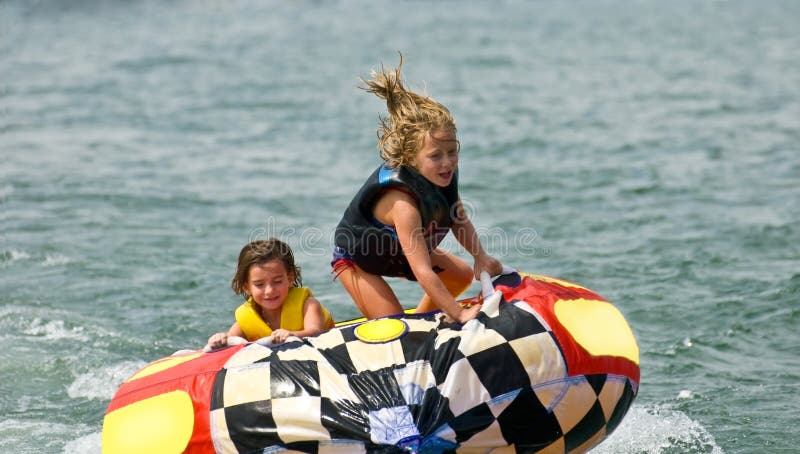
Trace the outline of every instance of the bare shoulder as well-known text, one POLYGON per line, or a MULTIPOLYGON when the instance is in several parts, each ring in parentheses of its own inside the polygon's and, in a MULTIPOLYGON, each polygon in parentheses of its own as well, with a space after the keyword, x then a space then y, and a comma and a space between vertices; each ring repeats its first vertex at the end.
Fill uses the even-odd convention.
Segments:
POLYGON ((387 189, 380 197, 373 209, 373 214, 377 220, 386 225, 392 226, 396 226, 396 216, 401 215, 415 214, 419 217, 419 211, 415 199, 409 194, 403 191, 395 189, 387 189))
POLYGON ((303 305, 302 311, 304 315, 312 314, 316 314, 321 316, 323 312, 322 305, 315 297, 309 296, 305 301, 303 305))
POLYGON ((305 308, 306 307, 319 306, 322 304, 312 295, 307 297, 304 303, 305 308))

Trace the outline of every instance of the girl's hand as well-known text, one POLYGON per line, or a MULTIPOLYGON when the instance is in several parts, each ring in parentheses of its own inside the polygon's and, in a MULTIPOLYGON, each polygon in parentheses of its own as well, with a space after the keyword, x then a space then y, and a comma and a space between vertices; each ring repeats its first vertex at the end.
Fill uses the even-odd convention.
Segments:
POLYGON ((474 275, 475 279, 480 279, 480 273, 485 270, 493 277, 502 274, 502 264, 496 259, 486 254, 482 254, 475 257, 474 266, 474 275))
POLYGON ((279 329, 274 330, 271 336, 272 338, 272 343, 277 344, 285 342, 287 338, 291 335, 291 332, 285 329, 279 329))
POLYGON ((220 332, 214 334, 209 338, 205 348, 205 350, 211 350, 227 346, 227 342, 228 338, 227 333, 220 332))

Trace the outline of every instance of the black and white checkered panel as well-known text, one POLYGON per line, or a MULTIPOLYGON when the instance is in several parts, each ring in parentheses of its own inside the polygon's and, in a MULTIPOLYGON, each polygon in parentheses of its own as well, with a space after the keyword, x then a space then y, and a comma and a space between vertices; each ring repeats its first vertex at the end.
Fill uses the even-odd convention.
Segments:
POLYGON ((600 442, 609 433, 615 429, 628 409, 635 395, 635 390, 626 377, 616 376, 594 375, 586 377, 581 376, 518 391, 478 407, 452 420, 429 438, 439 438, 461 444, 455 452, 469 452, 473 450, 486 452, 585 452, 600 442), (501 448, 493 448, 505 444, 513 446, 515 450, 506 451, 501 448))
POLYGON ((211 409, 212 437, 218 452, 262 452, 264 448, 287 449, 318 453, 373 451, 381 447, 389 449, 401 440, 423 436, 422 444, 459 445, 458 451, 504 452, 550 450, 565 452, 593 445, 617 425, 630 404, 636 391, 624 376, 567 377, 563 358, 549 327, 525 303, 500 305, 500 315, 492 318, 482 314, 459 331, 439 324, 432 316, 403 317, 409 329, 400 339, 376 345, 357 340, 351 327, 332 330, 320 336, 270 347, 252 343, 232 356, 215 381, 211 409))
MULTIPOLYGON (((215 448, 220 452, 249 452, 269 446, 283 446, 310 452, 319 452, 319 441, 331 441, 331 433, 336 431, 336 427, 327 427, 321 414, 328 396, 323 397, 323 384, 338 376, 331 368, 322 366, 319 361, 322 357, 315 350, 300 342, 291 342, 271 349, 258 344, 250 344, 232 357, 216 378, 211 401, 211 430, 215 448), (297 359, 280 359, 283 355, 297 359)), ((336 400, 347 400, 348 396, 335 395, 336 400)))
POLYGON ((531 435, 553 427, 558 428, 557 420, 537 401, 531 390, 533 384, 566 378, 566 367, 557 344, 547 326, 533 313, 528 304, 501 304, 499 315, 493 318, 481 314, 478 320, 468 323, 463 327, 458 347, 459 357, 451 364, 442 380, 436 383, 442 398, 447 399, 452 417, 433 436, 460 444, 463 449, 496 447, 531 438, 531 435), (519 419, 508 417, 521 412, 525 414, 519 419))
POLYGON ((558 345, 548 326, 524 302, 500 306, 501 315, 494 318, 481 317, 480 323, 465 325, 459 351, 464 355, 450 368, 447 378, 439 386, 442 396, 448 399, 453 417, 431 436, 460 444, 457 451, 481 450, 508 444, 526 452, 533 451, 559 452, 584 451, 598 443, 616 427, 632 402, 636 391, 626 377, 601 375, 569 377, 558 345))
POLYGON ((310 340, 339 372, 347 376, 347 384, 354 394, 359 396, 359 402, 364 406, 366 415, 365 431, 361 436, 373 444, 392 445, 403 439, 420 436, 416 421, 418 415, 415 404, 433 384, 430 365, 427 359, 431 356, 436 342, 437 334, 450 330, 437 331, 438 323, 433 316, 415 316, 402 318, 409 330, 399 339, 387 343, 373 344, 363 342, 356 337, 352 328, 340 330, 342 344, 321 337, 310 340))
POLYGON ((404 319, 410 329, 400 340, 379 344, 366 344, 355 337, 353 327, 331 331, 318 337, 269 347, 251 343, 232 357, 217 377, 213 391, 211 413, 212 438, 219 452, 246 452, 271 446, 297 449, 298 443, 308 452, 326 452, 346 446, 392 445, 405 438, 419 436, 415 420, 419 415, 418 406, 408 406, 409 402, 424 401, 425 390, 433 387, 435 383, 429 362, 423 359, 432 355, 428 348, 436 345, 437 323, 432 316, 404 319))

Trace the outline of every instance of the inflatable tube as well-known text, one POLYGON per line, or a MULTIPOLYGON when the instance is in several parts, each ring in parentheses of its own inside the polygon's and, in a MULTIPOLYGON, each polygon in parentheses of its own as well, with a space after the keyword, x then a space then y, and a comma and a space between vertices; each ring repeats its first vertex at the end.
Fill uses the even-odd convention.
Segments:
POLYGON ((537 275, 505 276, 495 283, 497 291, 484 301, 480 316, 463 325, 447 324, 440 313, 415 314, 344 324, 312 338, 292 338, 284 344, 247 343, 207 353, 199 352, 165 358, 148 365, 122 384, 110 403, 105 416, 102 437, 103 453, 180 453, 312 452, 317 453, 392 452, 442 453, 447 452, 584 452, 597 445, 617 427, 637 394, 639 381, 639 352, 633 333, 618 309, 592 291, 565 281, 537 275))

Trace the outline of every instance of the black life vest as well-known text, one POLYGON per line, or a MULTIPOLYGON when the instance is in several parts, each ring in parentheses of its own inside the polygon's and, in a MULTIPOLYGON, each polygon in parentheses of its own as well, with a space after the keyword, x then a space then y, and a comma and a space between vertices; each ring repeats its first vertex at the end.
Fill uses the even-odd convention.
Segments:
POLYGON ((373 209, 382 194, 388 189, 398 189, 409 194, 415 199, 421 218, 424 238, 429 251, 441 243, 453 224, 454 206, 458 200, 457 170, 448 186, 443 188, 433 184, 411 167, 399 166, 392 168, 384 163, 370 175, 365 183, 351 201, 335 231, 334 245, 345 250, 358 266, 369 273, 384 276, 404 277, 414 280, 414 276, 402 250, 394 228, 383 224, 374 218, 373 209))

